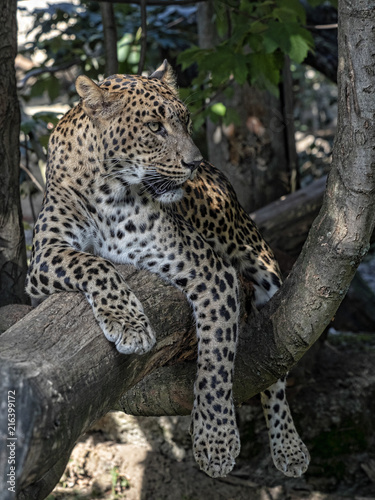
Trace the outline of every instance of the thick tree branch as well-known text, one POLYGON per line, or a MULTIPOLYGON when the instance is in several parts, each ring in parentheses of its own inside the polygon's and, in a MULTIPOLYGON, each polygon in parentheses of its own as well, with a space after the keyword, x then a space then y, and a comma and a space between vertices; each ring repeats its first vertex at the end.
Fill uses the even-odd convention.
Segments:
MULTIPOLYGON (((61 467, 63 457, 68 460, 71 448, 80 435, 97 419, 116 406, 120 396, 153 370, 170 362, 185 353, 193 357, 195 352, 195 329, 190 308, 180 293, 154 275, 127 267, 125 271, 126 280, 137 293, 157 333, 158 343, 151 353, 143 356, 125 356, 118 353, 113 345, 107 342, 93 317, 90 307, 81 294, 58 294, 51 297, 3 334, 0 338, 0 354, 1 406, 0 435, 7 435, 6 405, 8 390, 16 393, 17 423, 17 479, 18 491, 23 491, 23 498, 43 498, 41 492, 46 493, 46 477, 57 478, 56 469, 61 467)), ((190 380, 191 390, 188 400, 181 403, 183 414, 190 411, 192 400, 194 375, 190 380)), ((7 449, 0 449, 0 470, 7 471, 7 449)), ((0 491, 6 491, 5 477, 0 475, 0 491)))
POLYGON ((20 111, 16 88, 16 78, 14 66, 15 57, 17 52, 17 22, 16 17, 17 3, 11 0, 4 0, 0 5, 0 160, 0 305, 26 302, 24 287, 26 272, 26 254, 19 191, 19 151, 20 111))

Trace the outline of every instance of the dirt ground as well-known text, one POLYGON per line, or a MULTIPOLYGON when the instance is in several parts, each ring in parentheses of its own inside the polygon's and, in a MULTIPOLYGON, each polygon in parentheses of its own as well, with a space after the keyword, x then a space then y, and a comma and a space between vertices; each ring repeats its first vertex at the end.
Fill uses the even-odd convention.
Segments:
POLYGON ((274 468, 268 448, 267 435, 259 402, 256 397, 237 411, 242 443, 242 451, 234 471, 227 478, 211 479, 199 470, 192 456, 189 432, 189 417, 133 417, 117 412, 106 415, 77 443, 61 481, 47 500, 100 499, 152 500, 337 500, 345 499, 360 500, 375 500, 375 420, 375 354, 372 342, 348 343, 347 337, 338 342, 336 333, 320 349, 311 370, 307 361, 303 370, 297 369, 290 377, 289 399, 296 422, 312 456, 311 466, 303 478, 289 479, 274 468))

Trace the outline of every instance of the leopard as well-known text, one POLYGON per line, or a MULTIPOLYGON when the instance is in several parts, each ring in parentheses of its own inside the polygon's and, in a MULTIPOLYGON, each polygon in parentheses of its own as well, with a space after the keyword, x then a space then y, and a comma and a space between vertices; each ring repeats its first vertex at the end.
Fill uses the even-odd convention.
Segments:
MULTIPOLYGON (((204 159, 192 138, 192 118, 187 108, 180 98, 173 69, 166 60, 150 75, 112 75, 97 83, 84 75, 77 76, 76 87, 80 100, 58 122, 49 139, 44 200, 34 228, 32 253, 25 288, 32 299, 41 300, 54 293, 66 291, 83 293, 90 305, 95 318, 106 338, 124 355, 142 354, 152 349, 156 341, 155 333, 136 295, 116 269, 115 264, 129 264, 156 274, 182 291, 189 302, 194 316, 198 343, 197 364, 191 424, 193 455, 199 467, 211 477, 225 476, 231 472, 240 451, 240 442, 232 391, 235 358, 239 331, 239 279, 243 277, 252 283, 254 308, 261 308, 280 288, 282 281, 278 264, 271 249, 261 236, 255 224, 239 203, 233 188, 223 173, 204 159)), ((298 477, 307 470, 310 456, 295 427, 286 397, 286 377, 282 377, 260 395, 267 424, 272 458, 276 467, 287 476, 298 477)))

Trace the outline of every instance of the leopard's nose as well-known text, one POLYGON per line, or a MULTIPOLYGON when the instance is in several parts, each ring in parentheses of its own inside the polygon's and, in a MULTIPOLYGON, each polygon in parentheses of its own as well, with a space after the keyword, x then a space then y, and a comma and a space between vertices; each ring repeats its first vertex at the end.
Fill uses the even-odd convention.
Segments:
POLYGON ((202 160, 196 160, 188 163, 182 161, 183 166, 190 169, 192 171, 190 172, 195 172, 201 163, 202 160))

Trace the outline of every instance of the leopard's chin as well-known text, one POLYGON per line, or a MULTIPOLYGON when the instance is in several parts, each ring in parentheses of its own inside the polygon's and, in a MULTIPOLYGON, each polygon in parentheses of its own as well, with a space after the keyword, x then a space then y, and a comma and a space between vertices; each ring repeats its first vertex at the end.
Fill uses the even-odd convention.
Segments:
POLYGON ((181 200, 183 196, 183 189, 181 184, 178 184, 173 181, 164 179, 153 180, 151 181, 146 178, 143 180, 143 184, 146 190, 152 197, 154 199, 162 203, 172 203, 177 202, 181 200))
POLYGON ((183 197, 184 192, 182 188, 183 187, 179 187, 174 190, 167 192, 156 197, 157 201, 164 204, 180 202, 183 197))

